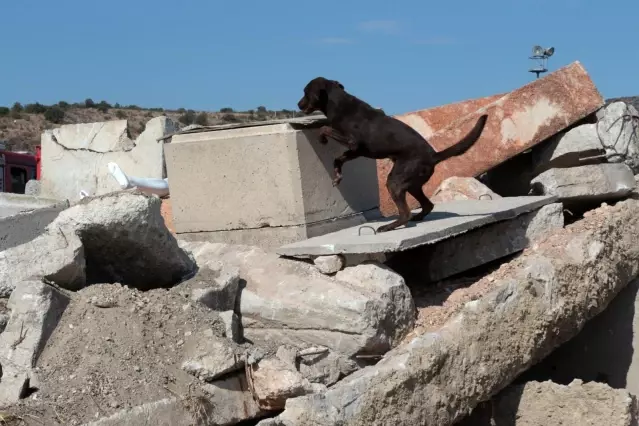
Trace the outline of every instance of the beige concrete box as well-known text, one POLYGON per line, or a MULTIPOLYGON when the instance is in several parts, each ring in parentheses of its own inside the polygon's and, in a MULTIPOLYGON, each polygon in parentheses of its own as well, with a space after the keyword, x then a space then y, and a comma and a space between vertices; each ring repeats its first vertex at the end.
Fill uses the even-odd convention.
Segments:
POLYGON ((376 213, 378 205, 378 192, 375 160, 361 158, 348 163, 343 168, 343 180, 337 188, 332 185, 333 159, 346 149, 332 141, 322 146, 318 141, 318 132, 321 121, 307 119, 301 123, 293 120, 271 124, 247 126, 230 129, 221 128, 202 132, 174 135, 171 143, 164 146, 171 196, 175 231, 180 234, 190 233, 190 239, 202 239, 269 246, 295 241, 365 222, 363 212, 376 213))

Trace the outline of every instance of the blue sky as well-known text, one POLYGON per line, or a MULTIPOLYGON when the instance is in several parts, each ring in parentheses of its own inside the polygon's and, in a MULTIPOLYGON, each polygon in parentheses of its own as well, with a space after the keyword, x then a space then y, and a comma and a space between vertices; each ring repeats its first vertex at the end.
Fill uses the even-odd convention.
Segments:
POLYGON ((326 0, 315 2, 280 0, 209 1, 113 0, 98 2, 87 0, 24 0, 0 2, 0 28, 3 40, 0 46, 0 105, 37 102, 81 101, 87 98, 151 107, 215 110, 226 106, 247 110, 265 104, 269 109, 294 108, 307 81, 319 75, 338 80, 353 94, 394 114, 511 90, 533 79, 528 58, 533 44, 557 47, 548 65, 552 70, 580 59, 605 98, 639 94, 639 0, 613 0, 610 7, 597 0, 459 0, 455 2, 434 1, 326 0))

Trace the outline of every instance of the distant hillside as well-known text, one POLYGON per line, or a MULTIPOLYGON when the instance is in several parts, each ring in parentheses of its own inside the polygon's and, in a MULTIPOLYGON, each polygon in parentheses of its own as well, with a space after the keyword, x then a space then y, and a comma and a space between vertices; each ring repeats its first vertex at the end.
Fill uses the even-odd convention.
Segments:
POLYGON ((124 119, 128 120, 131 137, 136 138, 144 129, 145 123, 153 117, 165 115, 183 127, 190 124, 213 125, 237 122, 258 121, 289 118, 303 115, 299 112, 287 110, 273 111, 261 106, 254 110, 237 112, 230 108, 224 108, 217 112, 207 112, 182 109, 176 110, 164 110, 160 108, 145 109, 134 105, 128 106, 122 106, 118 104, 111 105, 105 102, 95 103, 90 98, 83 103, 71 104, 64 102, 48 106, 37 103, 24 105, 17 103, 10 107, 0 107, 0 142, 6 142, 9 149, 34 151, 34 146, 39 144, 41 133, 46 129, 51 129, 66 124, 86 123, 124 119))

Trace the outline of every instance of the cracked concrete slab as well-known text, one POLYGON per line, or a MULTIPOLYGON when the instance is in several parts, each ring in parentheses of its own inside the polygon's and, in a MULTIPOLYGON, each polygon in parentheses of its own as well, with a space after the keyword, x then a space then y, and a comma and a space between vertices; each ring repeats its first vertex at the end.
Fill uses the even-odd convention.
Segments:
POLYGON ((126 120, 66 125, 56 129, 46 131, 41 135, 42 157, 42 176, 41 195, 53 198, 67 199, 72 202, 80 199, 80 191, 84 190, 93 196, 101 195, 121 189, 106 167, 109 162, 116 162, 125 173, 148 178, 166 178, 163 144, 156 139, 175 131, 175 124, 165 116, 152 118, 146 125, 145 131, 135 140, 130 139, 126 120))
POLYGON ((433 210, 422 222, 412 222, 407 226, 389 232, 373 234, 378 227, 395 219, 376 221, 283 246, 276 250, 279 255, 300 257, 316 255, 382 253, 402 251, 443 240, 495 222, 514 218, 520 215, 537 209, 556 200, 554 196, 525 196, 521 197, 509 197, 493 200, 459 200, 435 205, 433 210))

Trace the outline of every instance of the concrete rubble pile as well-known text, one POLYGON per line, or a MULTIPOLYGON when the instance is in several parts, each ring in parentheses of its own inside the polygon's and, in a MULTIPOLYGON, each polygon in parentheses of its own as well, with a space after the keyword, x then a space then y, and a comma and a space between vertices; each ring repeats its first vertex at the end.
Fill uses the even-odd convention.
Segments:
MULTIPOLYGON (((367 187, 365 201, 358 195, 357 181, 337 197, 320 160, 304 168, 313 156, 304 140, 312 131, 276 124, 287 132, 286 143, 302 183, 301 191, 285 172, 278 175, 292 201, 286 216, 276 204, 230 217, 233 200, 215 216, 204 209, 188 212, 178 178, 172 190, 181 210, 172 220, 160 198, 133 191, 117 191, 103 169, 88 198, 78 199, 76 187, 67 187, 49 156, 41 196, 0 197, 0 291, 0 419, 6 424, 123 425, 215 425, 258 424, 262 426, 453 425, 637 424, 639 416, 634 378, 639 369, 628 354, 624 372, 615 371, 615 354, 602 355, 604 348, 616 347, 615 333, 633 336, 639 319, 624 320, 639 302, 639 201, 633 196, 639 165, 638 115, 632 106, 619 100, 606 105, 580 63, 574 63, 512 92, 397 116, 442 149, 454 143, 479 114, 489 112, 486 132, 468 153, 442 165, 424 189, 436 205, 428 221, 385 235, 361 235, 350 253, 337 237, 359 229, 333 227, 339 220, 361 225, 377 191, 382 217, 394 214, 383 185, 367 187), (493 183, 523 158, 531 164, 510 181, 512 193, 493 183), (251 218, 257 228, 240 229, 251 234, 219 241, 251 218), (254 238, 274 235, 278 228, 290 228, 267 244, 253 244, 254 238), (393 237, 408 245, 389 250, 364 248, 392 246, 393 237), (202 228, 212 238, 180 234, 202 228), (565 223, 566 209, 585 211, 565 223), (234 224, 209 230, 215 219, 234 224), (417 245, 420 232, 434 237, 417 245), (327 187, 310 193, 311 182, 327 187), (282 246, 290 235, 304 238, 282 246), (328 201, 334 211, 316 210, 328 201)), ((171 123, 158 118, 136 142, 129 139, 123 122, 63 128, 43 135, 49 151, 74 168, 80 180, 91 181, 81 162, 103 165, 105 155, 131 165, 152 153, 148 176, 164 178, 163 153, 152 143, 170 133, 171 123)), ((176 163, 184 152, 204 145, 210 134, 192 133, 167 151, 176 163)), ((376 167, 381 184, 389 165, 382 161, 364 163, 366 182, 376 167)), ((264 199, 270 198, 268 182, 256 173, 264 199)), ((258 132, 243 129, 254 145, 261 141, 258 132)))

